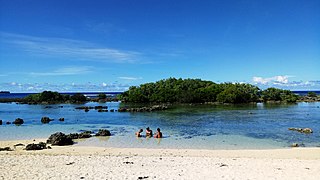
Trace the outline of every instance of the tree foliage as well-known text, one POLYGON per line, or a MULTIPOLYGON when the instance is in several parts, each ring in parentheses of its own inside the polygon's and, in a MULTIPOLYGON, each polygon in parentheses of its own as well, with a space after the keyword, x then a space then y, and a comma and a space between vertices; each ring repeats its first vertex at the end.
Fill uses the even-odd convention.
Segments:
POLYGON ((137 86, 132 86, 119 97, 122 101, 138 103, 199 103, 210 102, 233 103, 241 103, 258 102, 262 100, 269 101, 280 101, 295 102, 298 98, 291 91, 272 88, 262 91, 256 86, 250 84, 238 83, 225 83, 219 84, 209 81, 204 81, 200 79, 184 79, 168 78, 170 79, 161 80, 154 83, 148 83, 137 86))
POLYGON ((28 95, 28 96, 24 98, 24 101, 30 103, 61 103, 69 101, 73 103, 85 102, 87 100, 85 96, 81 94, 76 94, 72 96, 68 95, 63 95, 57 92, 48 91, 44 91, 41 93, 28 95))

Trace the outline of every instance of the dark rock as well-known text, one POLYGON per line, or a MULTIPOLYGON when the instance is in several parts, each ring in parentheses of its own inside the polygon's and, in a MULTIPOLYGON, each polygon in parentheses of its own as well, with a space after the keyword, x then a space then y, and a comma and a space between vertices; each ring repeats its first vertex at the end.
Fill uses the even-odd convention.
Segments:
POLYGON ((114 109, 110 109, 110 112, 114 112, 115 110, 114 109))
POLYGON ((6 147, 2 148, 0 146, 0 151, 13 151, 10 147, 6 147))
POLYGON ((75 139, 89 138, 93 136, 91 134, 93 133, 90 131, 86 131, 84 132, 77 134, 79 133, 71 133, 67 135, 68 138, 75 139))
POLYGON ((43 124, 48 123, 53 120, 48 117, 43 117, 42 116, 41 121, 43 124))
POLYGON ((11 124, 11 122, 7 121, 6 124, 11 124))
POLYGON ((97 110, 98 109, 108 109, 108 106, 96 106, 93 108, 97 110))
POLYGON ((15 119, 15 121, 13 123, 13 124, 20 125, 24 123, 23 119, 19 118, 15 119))
POLYGON ((90 109, 85 109, 85 112, 88 112, 89 110, 90 109))
POLYGON ((108 110, 100 109, 98 109, 98 112, 108 112, 108 110))
POLYGON ((25 149, 26 150, 41 150, 46 149, 46 143, 42 142, 39 142, 39 144, 36 144, 32 143, 33 144, 28 144, 25 149))
POLYGON ((64 121, 64 118, 59 118, 59 121, 64 121))
POLYGON ((126 112, 127 110, 127 108, 120 108, 119 107, 118 112, 126 112))
POLYGON ((3 120, 0 120, 0 124, 1 126, 3 122, 1 121, 3 120))
POLYGON ((63 146, 66 145, 72 145, 73 143, 73 142, 72 138, 71 138, 67 136, 63 133, 62 132, 58 132, 53 134, 52 134, 47 141, 48 144, 55 145, 63 146))
POLYGON ((99 129, 98 134, 97 132, 95 136, 111 136, 111 134, 109 130, 103 129, 99 129))

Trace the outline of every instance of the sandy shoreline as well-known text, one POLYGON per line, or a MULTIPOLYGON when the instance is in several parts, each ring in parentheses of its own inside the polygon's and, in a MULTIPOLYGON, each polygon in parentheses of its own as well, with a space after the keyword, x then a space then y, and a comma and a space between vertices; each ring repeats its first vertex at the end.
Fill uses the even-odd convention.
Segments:
MULTIPOLYGON (((206 150, 184 149, 156 149, 122 148, 88 147, 78 146, 66 146, 60 147, 54 146, 50 149, 38 151, 26 151, 20 146, 13 151, 0 151, 0 179, 142 179, 250 179, 318 179, 320 176, 320 148, 298 148, 282 149, 260 150, 206 150)), ((17 141, 0 141, 0 147, 12 147, 19 143, 25 144, 32 143, 32 140, 17 141)), ((33 142, 45 141, 40 139, 33 142)))

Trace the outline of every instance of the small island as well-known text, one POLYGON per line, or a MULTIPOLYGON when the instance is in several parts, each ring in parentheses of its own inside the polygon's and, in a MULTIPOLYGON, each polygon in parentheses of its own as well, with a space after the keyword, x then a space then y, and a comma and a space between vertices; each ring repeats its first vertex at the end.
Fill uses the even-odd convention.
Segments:
POLYGON ((218 84, 211 81, 206 81, 199 79, 184 79, 168 78, 170 79, 161 80, 154 83, 148 83, 137 86, 133 86, 119 96, 119 98, 122 102, 139 103, 225 103, 234 104, 258 102, 276 102, 295 103, 300 97, 289 90, 285 90, 274 88, 270 88, 263 90, 260 89, 256 86, 244 83, 224 83, 218 84))

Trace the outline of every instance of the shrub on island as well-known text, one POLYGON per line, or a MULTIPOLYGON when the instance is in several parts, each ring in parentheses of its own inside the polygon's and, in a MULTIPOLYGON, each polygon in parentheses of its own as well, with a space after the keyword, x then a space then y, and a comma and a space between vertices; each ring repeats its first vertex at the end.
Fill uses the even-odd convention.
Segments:
POLYGON ((87 101, 87 97, 82 94, 78 93, 71 96, 69 95, 64 95, 57 92, 47 91, 43 91, 42 93, 34 94, 29 95, 22 100, 26 103, 33 104, 46 104, 65 103, 69 102, 74 103, 82 103, 87 101))

